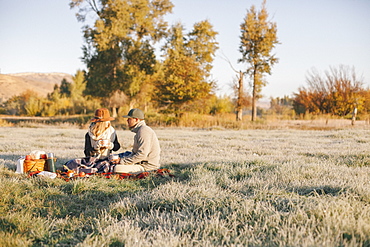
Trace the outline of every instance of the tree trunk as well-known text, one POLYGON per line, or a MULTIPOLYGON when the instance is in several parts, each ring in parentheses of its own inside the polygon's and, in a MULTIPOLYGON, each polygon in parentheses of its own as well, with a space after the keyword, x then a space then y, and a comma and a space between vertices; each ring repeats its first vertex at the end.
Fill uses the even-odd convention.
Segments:
POLYGON ((355 125, 356 118, 357 114, 357 107, 355 107, 352 113, 352 119, 351 124, 354 125, 355 125))
POLYGON ((242 121, 243 111, 243 98, 244 96, 243 91, 244 93, 243 84, 243 74, 240 70, 239 74, 238 87, 238 96, 236 106, 236 121, 242 121))
POLYGON ((257 117, 256 101, 257 95, 256 89, 257 83, 256 78, 256 74, 255 69, 253 76, 253 84, 252 101, 252 114, 251 121, 255 121, 257 117))
POLYGON ((119 108, 121 107, 119 107, 113 106, 112 109, 112 117, 116 118, 117 117, 118 117, 119 108))
POLYGON ((240 108, 238 108, 236 112, 236 121, 242 121, 243 110, 240 108))

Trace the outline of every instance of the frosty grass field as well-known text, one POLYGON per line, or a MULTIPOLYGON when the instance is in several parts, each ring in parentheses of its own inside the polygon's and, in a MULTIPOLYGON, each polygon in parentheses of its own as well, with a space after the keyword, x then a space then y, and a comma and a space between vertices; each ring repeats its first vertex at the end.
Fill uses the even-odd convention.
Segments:
MULTIPOLYGON (((34 150, 41 150, 54 153, 58 159, 56 164, 60 168, 67 160, 83 156, 84 135, 87 131, 82 129, 42 128, 23 128, 1 127, 0 132, 0 238, 3 246, 312 246, 370 246, 370 128, 314 131, 285 129, 279 130, 215 130, 177 129, 155 129, 162 148, 161 166, 169 169, 176 177, 150 177, 140 180, 119 180, 94 177, 66 182, 60 179, 32 178, 14 173, 17 158, 34 150)), ((118 137, 122 145, 121 152, 131 148, 133 134, 127 130, 118 130, 118 137)))

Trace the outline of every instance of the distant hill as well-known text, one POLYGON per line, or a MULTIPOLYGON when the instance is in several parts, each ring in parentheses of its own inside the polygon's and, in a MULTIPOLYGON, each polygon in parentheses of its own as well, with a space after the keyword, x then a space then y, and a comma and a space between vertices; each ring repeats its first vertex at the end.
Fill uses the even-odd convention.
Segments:
MULTIPOLYGON (((5 101, 12 97, 20 94, 27 90, 32 90, 37 93, 41 96, 46 97, 48 93, 52 92, 55 84, 60 85, 62 80, 65 78, 68 82, 72 82, 72 75, 64 73, 16 73, 14 74, 0 74, 0 103, 5 101)), ((267 99, 266 101, 260 100, 256 106, 267 109, 270 107, 270 103, 267 99)))
POLYGON ((19 95, 27 90, 31 90, 37 92, 41 96, 45 97, 48 93, 52 92, 55 84, 60 85, 64 77, 68 82, 72 82, 72 75, 64 73, 17 73, 15 74, 0 74, 0 102, 4 102, 13 96, 19 95))

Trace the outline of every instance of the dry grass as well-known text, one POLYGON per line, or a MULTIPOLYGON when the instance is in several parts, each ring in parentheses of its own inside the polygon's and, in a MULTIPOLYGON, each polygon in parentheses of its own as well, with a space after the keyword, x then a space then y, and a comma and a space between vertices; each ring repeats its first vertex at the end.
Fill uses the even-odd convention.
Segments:
MULTIPOLYGON (((178 118, 171 116, 153 113, 148 113, 146 122, 151 126, 159 127, 184 128, 196 128, 220 130, 231 129, 237 130, 256 129, 290 129, 313 130, 354 129, 370 129, 370 119, 367 115, 362 116, 362 120, 357 120, 353 126, 350 119, 341 119, 331 116, 321 115, 323 116, 306 116, 305 119, 293 120, 287 120, 292 117, 280 115, 279 116, 271 115, 264 115, 263 118, 259 118, 254 122, 250 122, 250 116, 246 115, 243 117, 243 121, 235 121, 235 114, 227 113, 213 116, 209 115, 190 113, 185 113, 178 118)), ((87 128, 88 122, 93 115, 76 115, 52 117, 25 117, 0 115, 0 127, 29 127, 33 128, 46 127, 73 128, 87 128)), ((123 128, 127 128, 126 118, 118 117, 113 123, 116 127, 123 128)), ((127 112, 121 112, 120 117, 127 112)))
MULTIPOLYGON (((284 128, 267 130, 253 129, 249 130, 173 129, 156 129, 162 148, 162 165, 172 170, 176 177, 151 177, 137 181, 106 179, 97 177, 69 182, 57 179, 28 178, 14 173, 17 158, 33 150, 43 150, 56 153, 59 167, 69 159, 83 156, 83 137, 86 131, 81 129, 43 128, 18 128, 6 127, 0 128, 0 199, 0 234, 3 246, 307 246, 370 246, 370 130, 365 126, 352 128, 325 130, 299 130, 284 128)), ((133 134, 128 131, 118 130, 118 136, 125 149, 130 147, 133 134)))

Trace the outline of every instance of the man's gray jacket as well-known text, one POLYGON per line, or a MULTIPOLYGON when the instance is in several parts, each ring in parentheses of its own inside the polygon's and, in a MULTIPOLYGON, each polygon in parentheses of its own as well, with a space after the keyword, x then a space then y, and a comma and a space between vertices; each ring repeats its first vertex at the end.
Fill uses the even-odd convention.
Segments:
POLYGON ((146 124, 144 120, 142 120, 130 131, 136 133, 134 137, 134 142, 131 154, 125 157, 121 158, 120 164, 125 165, 130 165, 137 164, 143 166, 146 171, 158 169, 160 168, 160 151, 161 153, 159 142, 156 133, 148 126, 146 124))

